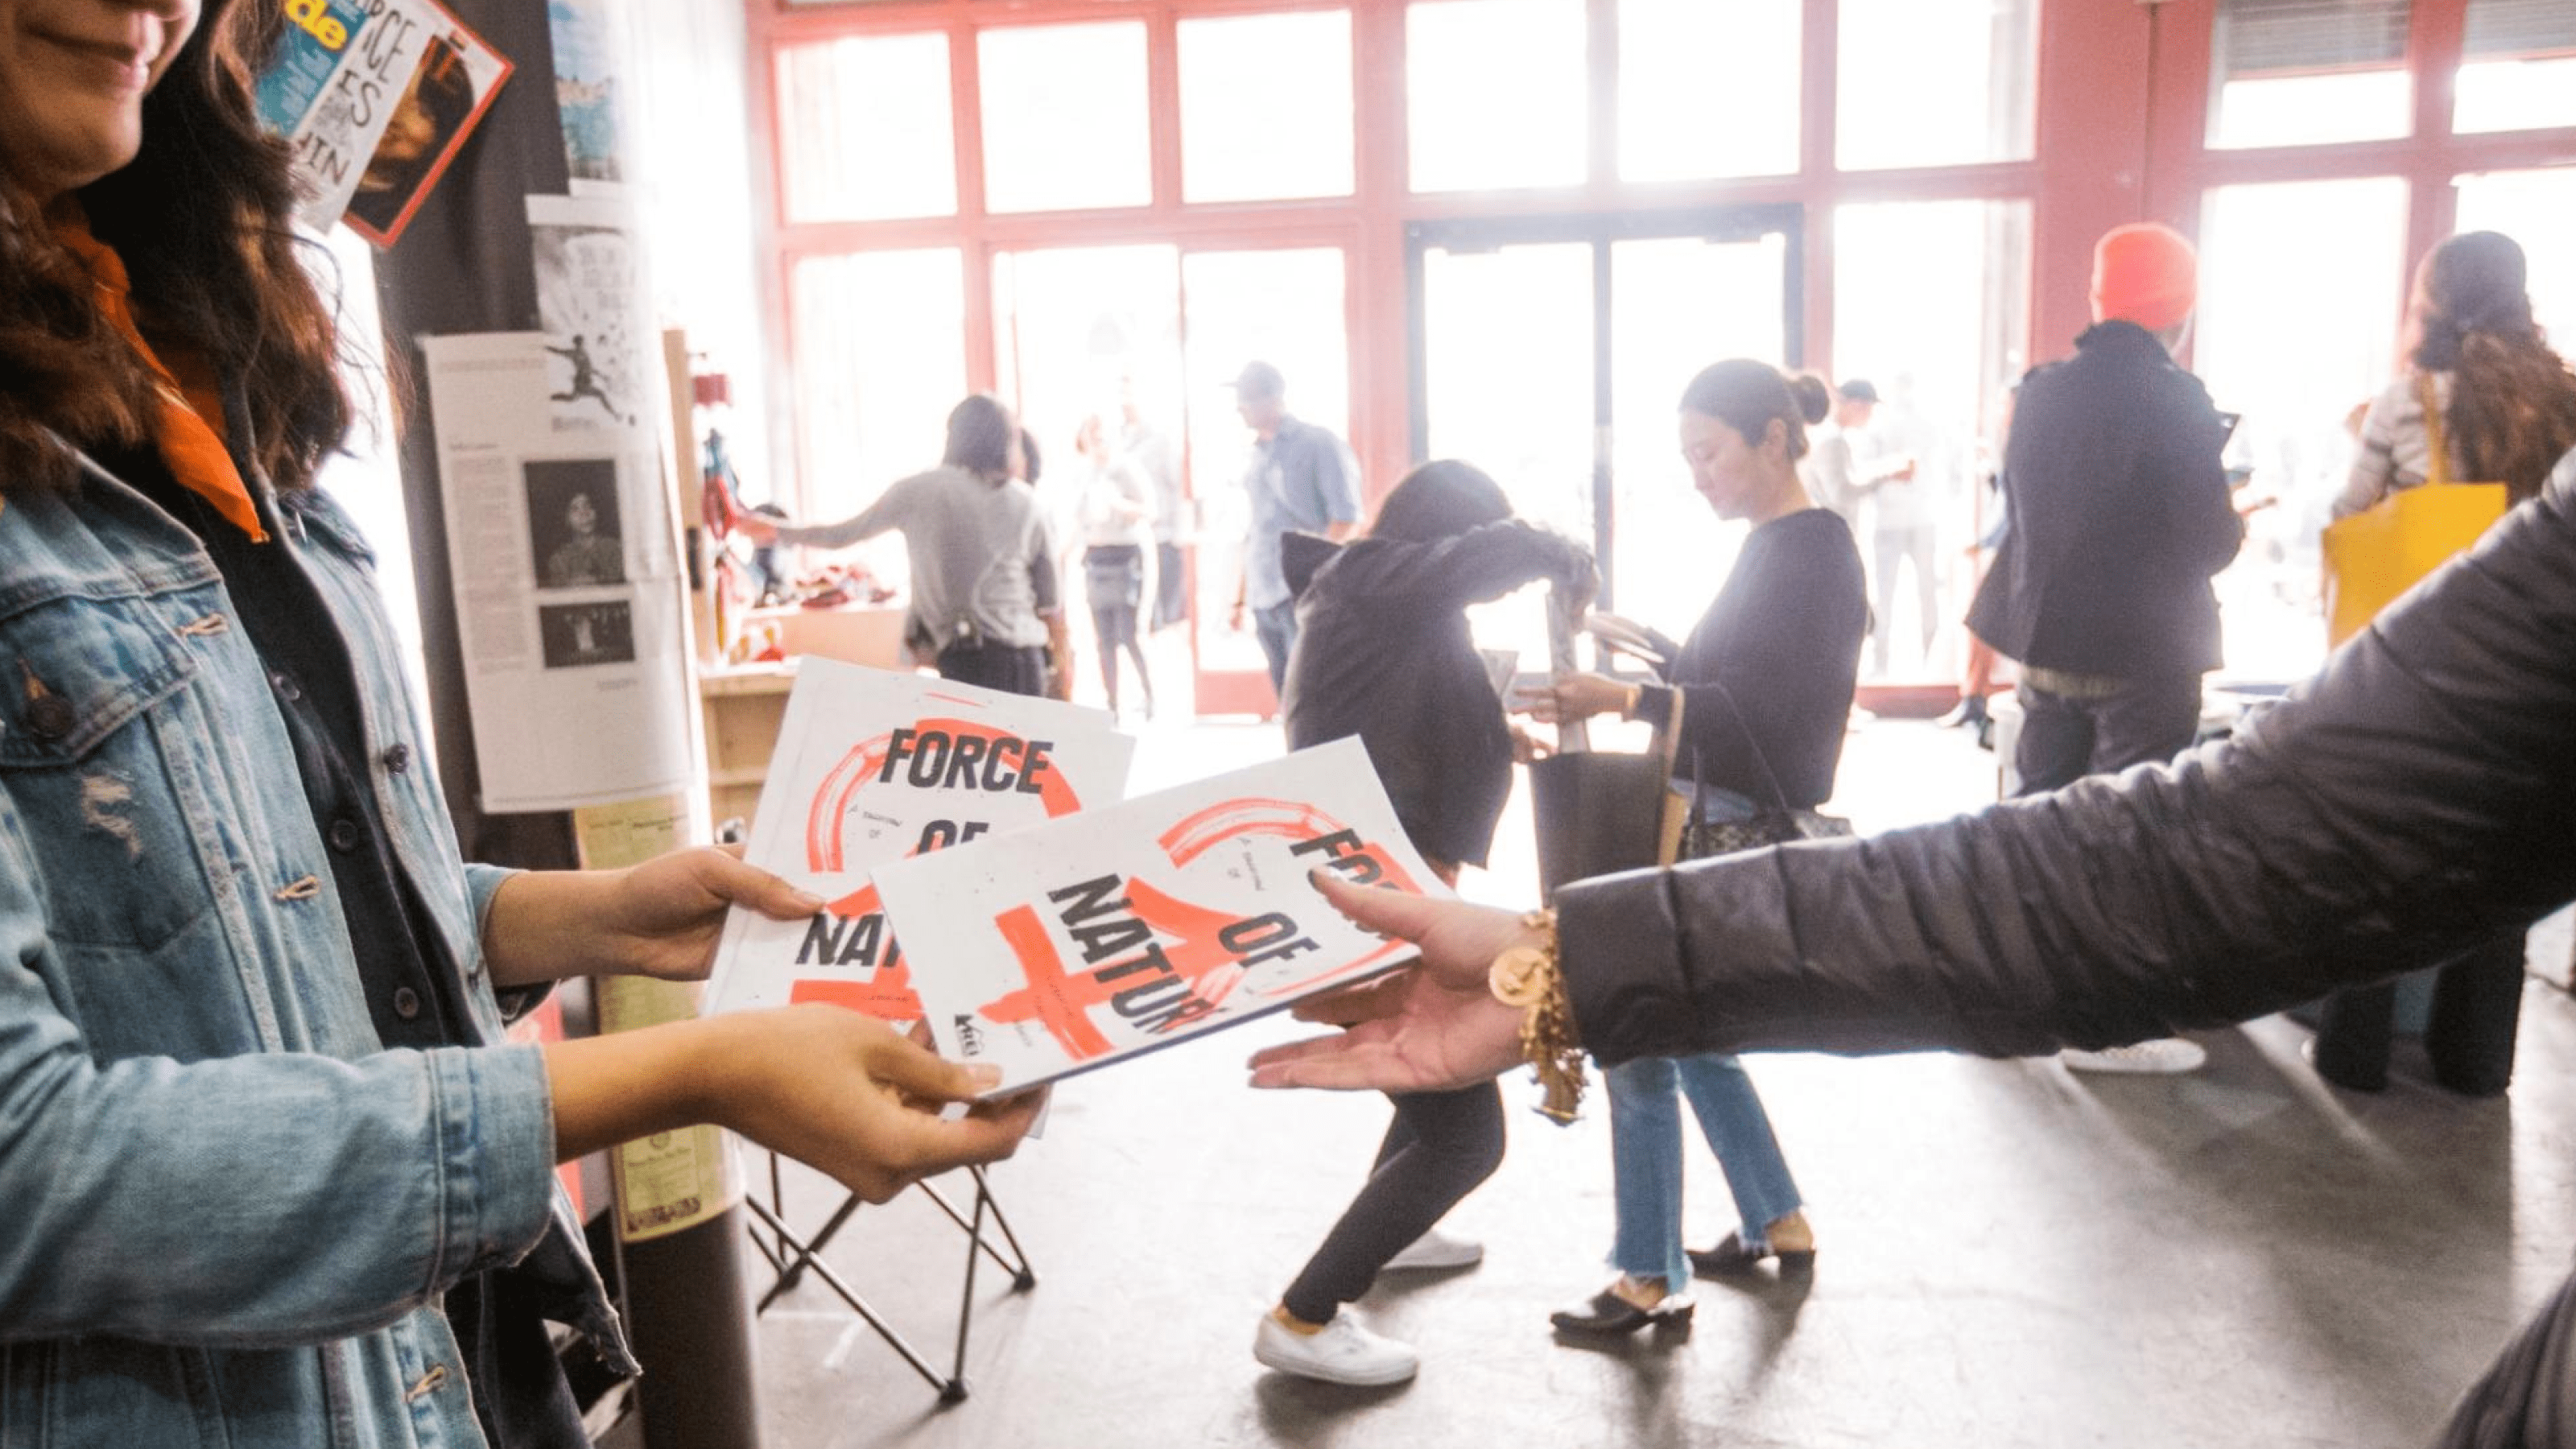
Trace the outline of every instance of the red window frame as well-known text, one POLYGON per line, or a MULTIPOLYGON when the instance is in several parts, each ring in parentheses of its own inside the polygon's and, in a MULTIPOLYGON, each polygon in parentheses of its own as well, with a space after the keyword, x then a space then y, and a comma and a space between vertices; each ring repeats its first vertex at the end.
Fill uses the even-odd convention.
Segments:
MULTIPOLYGON (((2414 132, 2405 138, 2334 145, 2215 151, 2206 144, 2216 0, 2121 4, 2092 0, 2040 0, 2034 156, 2027 160, 1882 172, 1842 172, 1834 166, 1838 0, 1805 0, 1799 169, 1786 177, 1632 185, 1616 179, 1616 0, 1588 0, 1593 124, 1591 179, 1581 186, 1522 192, 1416 195, 1406 190, 1405 4, 1398 0, 861 0, 838 6, 749 0, 752 126, 773 368, 792 368, 785 279, 801 256, 888 247, 957 246, 965 257, 968 378, 978 388, 994 384, 990 257, 999 250, 1075 244, 1170 243, 1186 248, 1338 245, 1348 255, 1352 442, 1371 480, 1392 481, 1410 461, 1405 228, 1409 222, 1474 216, 1567 215, 1737 203, 1792 202, 1805 207, 1805 366, 1832 369, 1832 210, 1853 201, 1977 199, 2032 203, 2031 355, 2060 355, 2087 322, 2091 243, 2110 226, 2151 218, 2196 235, 2203 193, 2217 185, 2361 176, 2402 176, 2410 187, 2408 256, 2419 256, 2452 227, 2454 177, 2468 172, 2576 164, 2576 128, 2462 136, 2450 124, 2468 0, 2412 0, 2407 65, 2414 84, 2414 132), (1182 204, 1176 26, 1179 18, 1349 9, 1354 50, 1355 192, 1340 199, 1182 204), (791 225, 782 214, 773 59, 778 47, 836 36, 932 31, 949 34, 959 207, 952 218, 791 225), (1146 23, 1153 200, 1144 207, 997 216, 983 210, 975 35, 981 28, 1135 18, 1146 23)), ((780 457, 795 457, 788 388, 777 387, 780 457)), ((2405 280, 2394 277, 2382 305, 2403 308, 2405 280)))

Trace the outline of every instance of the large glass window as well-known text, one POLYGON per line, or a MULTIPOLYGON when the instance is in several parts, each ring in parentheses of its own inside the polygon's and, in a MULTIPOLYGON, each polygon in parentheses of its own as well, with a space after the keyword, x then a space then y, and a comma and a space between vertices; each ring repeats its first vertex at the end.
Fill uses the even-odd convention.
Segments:
POLYGON ((1587 38, 1583 0, 1419 0, 1407 11, 1406 91, 1412 189, 1416 191, 1494 190, 1579 184, 1586 175, 1589 130, 1586 73, 1587 38))
POLYGON ((2295 679, 2311 671, 2324 653, 2323 625, 2316 602, 2316 538, 2349 471, 2353 449, 2347 419, 2395 376, 2398 325, 2409 259, 2404 254, 2408 199, 2406 183, 2393 177, 2222 187, 2209 193, 2203 210, 2201 288, 2195 365, 2220 409, 2242 415, 2226 454, 2250 495, 2281 500, 2249 517, 2248 540, 2235 565, 2219 579, 2227 670, 2266 679, 2295 679))
POLYGON ((1633 182, 1776 175, 1798 168, 1802 4, 1797 0, 1621 0, 1618 9, 1618 144, 1620 177, 1633 182))
POLYGON ((2528 262, 2528 286, 2537 320, 2562 355, 2576 349, 2576 250, 2567 245, 2568 228, 2576 216, 2576 166, 2540 170, 2493 173, 2458 179, 2456 225, 2459 231, 2493 230, 2511 237, 2522 245, 2528 262))
POLYGON ((1354 139, 1351 23, 1346 10, 1180 20, 1177 27, 1184 201, 1209 202, 1341 196, 1353 191, 1354 139))
POLYGON ((1838 25, 1837 160, 1845 170, 1966 164, 2021 159, 2033 155, 2036 0, 1840 0, 1838 25))
POLYGON ((1152 198, 1145 33, 1142 22, 1119 22, 988 29, 977 37, 987 210, 1001 213, 1146 205, 1152 198))
POLYGON ((2406 66, 2409 0, 2221 0, 2216 18, 2209 144, 2223 149, 2334 143, 2405 136, 2411 128, 2412 85, 2406 66))
POLYGON ((1952 678, 1959 620, 1974 582, 1961 563, 1992 521, 1993 502, 1984 489, 1994 471, 2000 398, 2026 366, 2031 220, 2029 204, 1965 200, 1848 205, 1834 212, 1835 381, 1867 380, 1882 399, 1853 448, 1863 474, 1877 477, 1855 512, 1878 623, 1866 663, 1875 677, 1952 678))
POLYGON ((2576 4, 2568 0, 2469 0, 2465 20, 2464 63, 2458 75, 2453 122, 2455 131, 2471 133, 2576 125, 2576 4))
POLYGON ((1694 237, 1620 240, 1611 253, 1611 359, 1614 562, 1617 611, 1678 635, 1701 615, 1736 556, 1744 530, 1719 523, 1695 489, 1678 444, 1679 399, 1690 380, 1710 363, 1738 356, 1785 362, 1788 238, 1777 231, 1725 242, 1694 237))
MULTIPOLYGON (((875 498, 893 480, 936 463, 942 449, 944 418, 966 391, 962 260, 955 248, 805 258, 793 269, 791 300, 796 357, 795 396, 802 448, 803 516, 820 521, 850 516, 875 498)), ((900 571, 900 548, 870 555, 883 572, 900 571)))
POLYGON ((950 215, 957 209, 947 36, 931 34, 847 38, 782 48, 777 54, 778 142, 788 218, 791 223, 853 221, 950 215))

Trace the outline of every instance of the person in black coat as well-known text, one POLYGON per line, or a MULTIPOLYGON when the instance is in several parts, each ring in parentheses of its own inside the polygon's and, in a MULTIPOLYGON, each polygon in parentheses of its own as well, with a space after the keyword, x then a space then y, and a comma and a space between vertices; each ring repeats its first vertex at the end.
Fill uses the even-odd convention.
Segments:
MULTIPOLYGON (((1514 745, 1500 700, 1472 641, 1465 609, 1544 578, 1586 603, 1596 586, 1593 562, 1583 546, 1512 518, 1508 500, 1493 479, 1466 463, 1439 460, 1415 469, 1389 494, 1367 536, 1345 545, 1299 533, 1285 537, 1282 562, 1296 602, 1297 636, 1289 658, 1283 706, 1289 747, 1302 748, 1353 735, 1362 738, 1408 837, 1444 880, 1454 884, 1462 865, 1482 866, 1509 792, 1514 745)), ((1498 1167, 1505 1143, 1499 1090, 1485 1081, 1456 1091, 1391 1094, 1396 1113, 1366 1184, 1258 1330, 1254 1355, 1279 1371, 1344 1384, 1385 1384, 1411 1378, 1419 1364, 1412 1347, 1370 1332, 1343 1310, 1385 1269, 1464 1267, 1481 1259, 1480 1245, 1435 1233, 1433 1225, 1498 1167)))
MULTIPOLYGON (((2085 776, 2171 759, 2192 744, 2200 722, 2202 675, 2221 664, 2220 614, 2210 580, 2237 556, 2245 530, 2230 498, 2221 453, 2232 426, 2172 355, 2186 340, 2196 295, 2196 256, 2183 237, 2159 225, 2115 228, 2096 245, 2092 327, 2078 337, 2076 357, 2032 370, 2018 389, 2001 482, 2011 526, 1971 606, 1967 624, 1977 636, 2023 666, 2018 698, 2025 717, 2014 756, 2023 794, 2055 790, 2085 776)), ((2063 1061, 2076 1070, 2133 1073, 2189 1072, 2206 1058, 2198 1044, 2173 1037, 2106 1052, 2068 1052, 2063 1061)))
MULTIPOLYGON (((1748 821, 1767 811, 1813 808, 1830 797, 1855 694, 1858 659, 1869 615, 1862 565, 1847 523, 1809 496, 1796 466, 1807 452, 1806 426, 1824 419, 1830 398, 1820 378, 1787 376, 1759 360, 1735 358, 1695 375, 1679 402, 1679 441, 1695 487, 1720 519, 1752 524, 1722 586, 1686 642, 1648 633, 1667 665, 1661 684, 1630 683, 1601 674, 1563 674, 1533 706, 1540 720, 1558 724, 1615 712, 1675 733, 1682 784, 1711 821, 1748 821)), ((1610 1261, 1619 1274, 1605 1289, 1552 1315, 1553 1327, 1568 1334, 1616 1335, 1690 1320, 1692 1275, 1742 1276, 1771 1258, 1790 1274, 1811 1271, 1817 1244, 1802 1197, 1754 1083, 1734 1054, 1701 1052, 1639 1056, 1606 1071, 1613 1145, 1615 1229, 1610 1261), (1711 1249, 1687 1251, 1683 1244, 1683 1099, 1724 1170, 1740 1223, 1711 1249)))
POLYGON ((2015 758, 2025 794, 2053 790, 2085 775, 2173 757, 2193 741, 2199 713, 2201 676, 2221 663, 2218 607, 2209 581, 2235 558, 2245 533, 2226 486, 2221 450, 2230 428, 2200 383, 2171 357, 2188 335, 2196 267, 2187 241, 2161 227, 2121 227, 2098 246, 2093 325, 2078 338, 2076 356, 2029 372, 2018 390, 2001 479, 2012 526, 1968 613, 1970 629, 2025 669, 2020 699, 2027 714, 2015 758))

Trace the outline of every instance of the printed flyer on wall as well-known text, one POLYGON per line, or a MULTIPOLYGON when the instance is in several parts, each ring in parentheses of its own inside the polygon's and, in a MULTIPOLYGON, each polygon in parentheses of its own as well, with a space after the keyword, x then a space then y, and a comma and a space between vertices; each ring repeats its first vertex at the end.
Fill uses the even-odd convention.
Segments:
POLYGON ((738 909, 727 921, 705 1000, 708 1014, 823 1000, 896 1022, 920 1019, 906 961, 891 935, 871 873, 898 860, 1018 830, 1122 800, 1135 744, 1101 711, 808 656, 800 663, 746 850, 746 860, 789 878, 830 903, 811 920, 777 921, 738 909))
POLYGON ((1308 872, 1324 866, 1355 882, 1444 898, 1450 894, 1411 847, 1358 739, 1348 738, 1248 769, 1035 827, 961 851, 912 858, 878 870, 875 885, 911 956, 912 980, 943 1056, 1001 1066, 1003 1094, 1226 1027, 1383 972, 1414 958, 1411 945, 1384 940, 1349 922, 1316 891, 1308 872))

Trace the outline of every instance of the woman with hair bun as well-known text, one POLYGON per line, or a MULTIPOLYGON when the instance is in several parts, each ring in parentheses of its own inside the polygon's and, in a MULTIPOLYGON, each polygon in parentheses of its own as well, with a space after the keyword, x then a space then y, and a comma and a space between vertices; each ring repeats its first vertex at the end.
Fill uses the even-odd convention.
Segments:
MULTIPOLYGON (((1789 377, 1757 360, 1713 364, 1692 380, 1680 403, 1680 443, 1695 485, 1721 520, 1751 523, 1734 567, 1686 642, 1646 632, 1666 661, 1662 685, 1639 685, 1592 673, 1561 677, 1533 711, 1542 721, 1566 722, 1613 712, 1666 727, 1679 710, 1678 787, 1702 799, 1709 819, 1740 820, 1777 806, 1812 808, 1830 797, 1851 707, 1867 614, 1862 564, 1847 524, 1808 496, 1795 466, 1807 450, 1806 427, 1826 417, 1831 394, 1817 377, 1789 377)), ((1551 1318, 1565 1334, 1613 1335, 1688 1321, 1694 1306, 1685 1291, 1691 1272, 1738 1276, 1775 1257, 1784 1273, 1810 1270, 1816 1246, 1795 1185, 1754 1085, 1733 1054, 1628 1060, 1608 1070, 1617 1224, 1611 1264, 1620 1274, 1606 1289, 1551 1318), (1684 1253, 1681 1220, 1683 1172, 1677 1092, 1686 1096, 1725 1172, 1740 1215, 1739 1226, 1713 1249, 1684 1253)))
MULTIPOLYGON (((2428 482, 2437 473, 2462 482, 2501 482, 2516 505, 2535 496, 2556 462, 2576 445, 2576 378, 2533 321, 2523 249, 2499 232, 2468 232, 2450 237, 2428 254, 2418 269, 2409 311, 2409 367, 2370 405, 2363 423, 2361 451, 2333 513, 2339 518, 2365 511, 2392 493, 2428 482)), ((2423 1040, 2436 1082, 2450 1091, 2477 1097, 2500 1095, 2509 1085, 2518 1026, 2525 943, 2519 935, 2470 950, 2439 968, 2423 1040)), ((2375 1091, 2386 1086, 2395 986, 2380 983, 2336 992, 2321 1013, 2313 1058, 2321 1077, 2352 1090, 2375 1091)))

